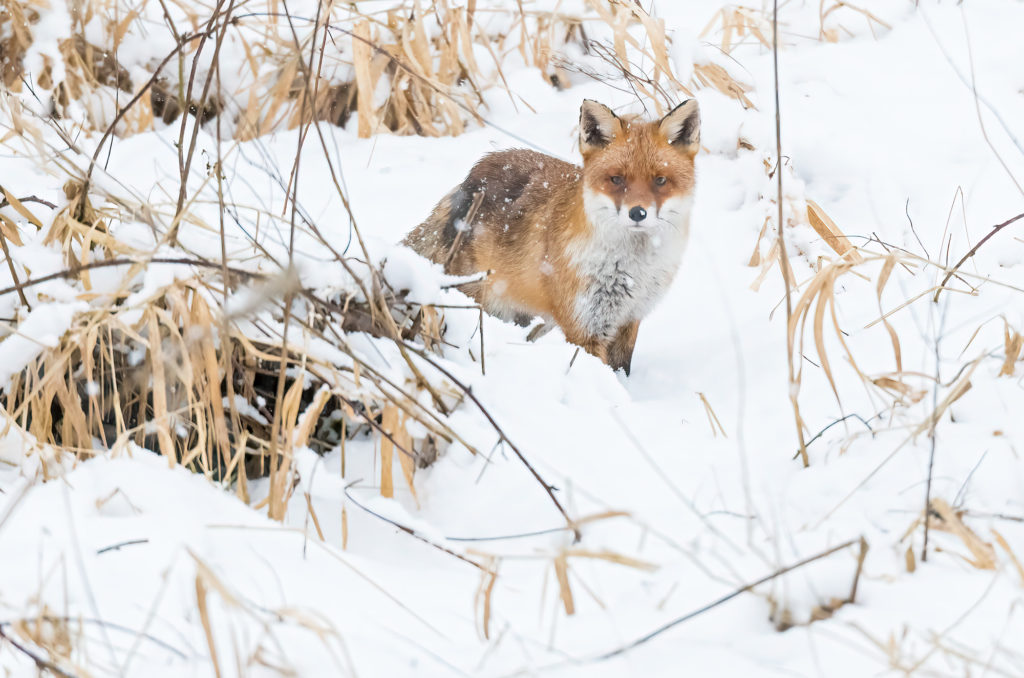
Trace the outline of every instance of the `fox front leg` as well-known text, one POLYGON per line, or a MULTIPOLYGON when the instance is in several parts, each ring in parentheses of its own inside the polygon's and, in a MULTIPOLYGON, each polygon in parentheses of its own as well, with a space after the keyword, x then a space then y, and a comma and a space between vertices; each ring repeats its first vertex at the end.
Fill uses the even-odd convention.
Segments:
POLYGON ((635 320, 623 326, 608 346, 606 361, 613 370, 623 369, 626 375, 630 374, 631 360, 638 333, 639 321, 635 320))

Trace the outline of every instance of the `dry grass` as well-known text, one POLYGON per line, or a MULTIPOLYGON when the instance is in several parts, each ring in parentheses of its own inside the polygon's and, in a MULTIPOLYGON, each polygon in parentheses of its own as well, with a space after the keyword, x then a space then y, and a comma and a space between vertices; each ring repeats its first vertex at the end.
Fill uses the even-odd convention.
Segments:
POLYGON ((726 6, 714 14, 700 34, 701 38, 708 38, 719 35, 719 46, 723 52, 730 53, 736 44, 750 37, 754 39, 766 49, 772 49, 771 37, 772 33, 771 18, 760 10, 739 6, 726 6))
MULTIPOLYGON (((196 7, 176 4, 188 16, 188 26, 153 23, 163 17, 151 0, 129 9, 112 0, 91 0, 80 4, 81 26, 94 14, 106 17, 106 38, 101 45, 87 41, 83 31, 60 42, 60 65, 48 55, 33 82, 24 81, 23 57, 33 42, 32 27, 49 5, 43 0, 3 0, 0 27, 7 36, 1 47, 4 84, 14 92, 28 88, 51 92, 53 114, 66 116, 72 103, 85 102, 92 128, 101 129, 110 123, 108 109, 119 101, 115 89, 127 94, 147 90, 116 130, 121 136, 151 129, 156 119, 171 124, 185 111, 206 121, 222 114, 230 119, 233 138, 245 140, 319 120, 343 126, 357 112, 359 137, 386 131, 431 136, 460 134, 468 124, 486 122, 485 92, 496 87, 504 90, 515 106, 528 105, 507 87, 503 69, 515 59, 537 68, 543 77, 561 89, 572 85, 561 51, 573 42, 588 52, 606 47, 612 62, 638 83, 637 93, 661 109, 686 90, 672 72, 664 23, 631 3, 588 0, 588 13, 582 16, 532 8, 530 1, 511 9, 478 8, 476 1, 462 7, 445 0, 431 2, 409 1, 386 11, 361 11, 359 4, 326 3, 315 17, 288 15, 277 2, 245 3, 244 10, 218 4, 214 22, 196 7), (182 48, 176 58, 154 70, 152 83, 134 82, 119 59, 119 48, 133 33, 170 30, 182 48), (219 21, 241 43, 245 57, 230 81, 201 88, 203 73, 191 70, 204 51, 204 30, 219 21), (595 22, 611 27, 614 37, 606 42, 592 40, 585 27, 595 22), (649 77, 634 64, 642 61, 654 65, 649 77), (632 27, 641 26, 644 38, 639 39, 632 27), (316 60, 307 58, 310 51, 320 51, 316 60)), ((714 87, 727 87, 717 74, 710 79, 714 87)))
POLYGON ((14 378, 1 397, 9 425, 17 425, 39 441, 83 458, 105 447, 120 452, 130 441, 160 452, 172 464, 181 463, 216 480, 232 481, 239 494, 247 500, 247 479, 273 474, 282 489, 268 508, 272 515, 281 515, 291 495, 291 458, 294 448, 308 445, 323 452, 350 438, 371 433, 393 442, 410 487, 415 466, 432 460, 437 448, 458 438, 444 423, 443 415, 460 400, 452 388, 425 383, 395 383, 362 361, 343 338, 346 331, 364 331, 380 337, 398 329, 394 340, 437 343, 436 328, 422 318, 435 312, 408 304, 389 291, 381 293, 391 314, 390 322, 379 319, 367 303, 351 301, 342 313, 340 303, 304 292, 312 308, 309 317, 295 320, 303 332, 292 334, 295 343, 283 343, 271 327, 227 318, 218 303, 224 283, 234 288, 254 277, 237 272, 225 283, 217 267, 202 267, 159 291, 140 305, 123 302, 138 285, 136 274, 146 262, 128 264, 120 291, 102 296, 115 300, 79 314, 56 348, 43 352, 14 378), (331 343, 352 359, 349 365, 310 356, 307 346, 317 340, 331 343), (281 399, 274 388, 284 369, 282 355, 290 366, 281 399), (426 390, 436 398, 434 407, 423 406, 414 393, 426 390), (405 429, 414 420, 428 433, 414 440, 405 429), (279 439, 273 440, 275 416, 280 420, 279 439))
MULTIPOLYGON (((2 401, 12 420, 41 441, 87 456, 94 453, 96 439, 106 448, 121 450, 129 441, 162 452, 172 463, 182 463, 215 479, 237 479, 243 492, 246 478, 268 474, 274 411, 283 411, 282 440, 324 451, 339 443, 343 432, 348 439, 374 429, 397 438, 404 437, 405 424, 387 414, 401 408, 403 419, 418 421, 442 441, 454 440, 435 412, 428 412, 405 391, 408 385, 391 384, 355 356, 351 367, 331 364, 289 346, 289 364, 300 366, 298 374, 287 377, 284 401, 277 402, 274 387, 282 366, 282 344, 252 336, 222 316, 211 287, 221 282, 207 271, 175 283, 145 302, 143 309, 116 303, 81 313, 55 349, 46 351, 13 380, 2 401), (238 402, 250 404, 242 411, 232 405, 238 402)), ((325 299, 320 310, 304 328, 308 337, 328 341, 327 317, 336 322, 333 329, 382 333, 365 304, 351 304, 344 316, 333 316, 335 303, 325 299)), ((418 340, 425 323, 416 321, 422 310, 390 296, 390 307, 402 323, 401 338, 418 340)), ((434 446, 435 440, 402 444, 402 456, 422 457, 415 449, 434 446)), ((448 392, 438 397, 453 404, 457 399, 448 392)), ((344 350, 345 344, 330 336, 344 350)))
MULTIPOLYGON (((727 5, 715 13, 699 35, 703 38, 715 39, 721 50, 728 55, 739 45, 756 44, 767 50, 772 50, 772 23, 770 10, 739 5, 727 5)), ((864 22, 872 32, 891 29, 890 25, 868 10, 845 0, 819 0, 817 41, 838 42, 845 36, 854 36, 850 26, 854 26, 857 21, 864 22)), ((794 41, 811 37, 788 32, 785 25, 780 21, 780 36, 794 41)))
MULTIPOLYGON (((1014 376, 1024 343, 1019 332, 1003 318, 1003 345, 980 349, 974 356, 964 356, 989 320, 975 327, 952 370, 953 377, 942 380, 935 374, 918 373, 904 364, 904 346, 936 345, 942 340, 941 329, 936 328, 934 336, 901 336, 898 326, 905 332, 917 329, 913 323, 895 323, 896 314, 909 315, 908 307, 916 303, 933 303, 932 295, 942 290, 972 296, 980 282, 993 282, 991 277, 957 270, 949 261, 942 263, 872 238, 861 247, 854 247, 838 225, 813 201, 807 200, 807 222, 836 255, 818 259, 816 270, 794 288, 795 299, 788 328, 793 361, 799 366, 794 375, 792 397, 796 421, 806 435, 811 433, 804 418, 800 391, 809 371, 829 384, 842 416, 833 425, 856 415, 847 414, 842 395, 853 393, 849 375, 865 389, 875 419, 888 429, 904 431, 903 440, 827 513, 822 522, 846 502, 913 441, 926 435, 934 446, 936 425, 949 416, 952 406, 974 387, 975 374, 988 359, 999 360, 998 376, 1014 376), (844 327, 842 309, 844 296, 836 293, 847 276, 855 279, 845 292, 855 285, 871 284, 877 297, 879 317, 862 327, 844 327), (871 371, 861 368, 862 361, 878 365, 881 357, 874 351, 858 347, 872 346, 874 342, 851 338, 854 329, 862 333, 883 332, 891 349, 891 369, 871 371), (883 295, 900 278, 900 288, 920 288, 922 280, 936 281, 890 309, 883 308, 883 295), (971 290, 966 292, 944 284, 954 276, 971 290), (846 373, 843 381, 837 374, 841 370, 846 373)), ((990 570, 997 567, 997 551, 962 522, 963 512, 951 508, 944 500, 928 495, 924 498, 927 508, 908 530, 904 540, 920 527, 925 527, 925 550, 927 546, 927 528, 951 533, 958 537, 972 554, 962 560, 977 569, 990 570)), ((907 571, 917 569, 912 546, 907 548, 907 571)), ((1016 554, 1006 548, 1007 561, 1016 567, 1016 554)), ((847 434, 850 440, 863 434, 847 434)))

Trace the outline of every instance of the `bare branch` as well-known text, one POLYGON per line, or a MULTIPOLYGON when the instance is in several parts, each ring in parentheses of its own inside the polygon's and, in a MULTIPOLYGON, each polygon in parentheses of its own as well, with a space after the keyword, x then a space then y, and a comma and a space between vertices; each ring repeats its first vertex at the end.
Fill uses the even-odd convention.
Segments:
MULTIPOLYGON (((671 621, 632 642, 594 658, 594 661, 606 660, 625 653, 650 641, 674 627, 701 615, 758 586, 811 563, 822 559, 856 544, 862 544, 862 549, 866 549, 866 541, 862 537, 849 540, 841 544, 777 570, 755 581, 748 583, 726 595, 704 606, 671 621)), ((858 561, 858 576, 861 566, 863 555, 858 561)), ((855 587, 851 593, 851 597, 857 592, 855 587)))
POLYGON ((9 635, 5 629, 6 624, 0 624, 0 638, 4 639, 8 642, 17 650, 29 657, 35 664, 40 671, 47 671, 62 678, 77 678, 77 676, 62 669, 56 664, 44 658, 39 654, 20 643, 9 635))
POLYGON ((1006 227, 1023 218, 1024 218, 1024 213, 1021 213, 1000 224, 994 226, 992 230, 974 246, 949 270, 936 291, 932 301, 936 303, 941 292, 949 281, 966 261, 975 255, 978 250, 990 239, 1000 231, 1006 227))

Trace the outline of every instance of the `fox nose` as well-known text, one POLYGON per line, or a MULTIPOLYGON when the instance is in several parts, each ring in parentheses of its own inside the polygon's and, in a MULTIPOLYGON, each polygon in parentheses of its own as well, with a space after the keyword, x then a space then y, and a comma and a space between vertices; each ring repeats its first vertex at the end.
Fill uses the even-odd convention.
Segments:
POLYGON ((628 214, 630 218, 634 221, 638 222, 642 221, 646 218, 647 214, 646 210, 642 207, 638 206, 635 206, 630 209, 628 214))

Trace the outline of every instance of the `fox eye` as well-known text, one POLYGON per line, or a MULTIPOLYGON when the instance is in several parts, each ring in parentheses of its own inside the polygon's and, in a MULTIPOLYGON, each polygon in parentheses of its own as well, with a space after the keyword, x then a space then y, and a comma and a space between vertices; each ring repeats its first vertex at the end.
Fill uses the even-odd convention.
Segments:
POLYGON ((624 181, 623 176, 619 175, 613 175, 609 177, 609 178, 612 183, 617 186, 623 185, 624 181))
POLYGON ((654 183, 659 186, 662 186, 666 184, 667 180, 668 179, 664 176, 656 176, 654 180, 654 183))

